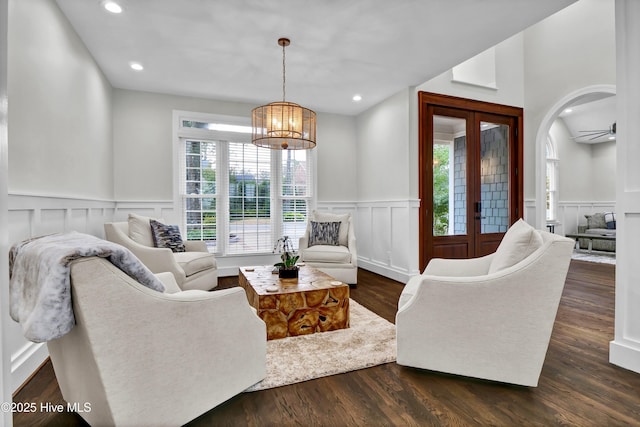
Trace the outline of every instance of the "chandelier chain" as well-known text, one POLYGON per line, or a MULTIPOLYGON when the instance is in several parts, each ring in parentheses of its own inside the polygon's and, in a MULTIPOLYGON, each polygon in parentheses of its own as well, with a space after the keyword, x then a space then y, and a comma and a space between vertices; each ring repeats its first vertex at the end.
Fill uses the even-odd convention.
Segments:
POLYGON ((283 92, 283 102, 285 102, 286 86, 286 71, 285 54, 285 50, 286 44, 282 43, 283 55, 283 60, 282 64, 283 72, 283 86, 282 88, 283 92))

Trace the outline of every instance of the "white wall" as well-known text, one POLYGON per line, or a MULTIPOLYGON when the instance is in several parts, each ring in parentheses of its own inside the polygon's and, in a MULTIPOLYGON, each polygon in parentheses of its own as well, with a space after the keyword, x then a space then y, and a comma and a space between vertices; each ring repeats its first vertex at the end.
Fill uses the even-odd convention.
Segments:
POLYGON ((82 196, 94 198, 113 198, 112 128, 111 111, 111 86, 54 1, 22 0, 10 2, 9 41, 9 64, 8 71, 11 124, 9 128, 9 190, 16 193, 82 196))
MULTIPOLYGON (((7 221, 2 227, 2 235, 10 244, 38 235, 75 229, 100 235, 103 221, 111 216, 113 205, 113 165, 112 146, 111 87, 93 59, 54 1, 32 0, 9 1, 8 50, 8 113, 10 121, 8 128, 8 175, 6 205, 3 198, 2 209, 7 221)), ((3 354, 10 354, 11 364, 10 390, 15 390, 38 366, 47 356, 46 346, 24 340, 19 326, 3 313, 2 322, 7 334, 3 354)))
MULTIPOLYGON (((178 110, 234 116, 249 117, 255 105, 242 103, 115 89, 113 98, 114 120, 114 131, 115 199, 120 201, 151 200, 162 201, 173 200, 173 110, 178 110)), ((348 116, 318 113, 317 143, 316 154, 318 158, 318 200, 355 201, 357 196, 356 181, 356 167, 355 118, 348 116)))
POLYGON ((358 134, 357 139, 357 150, 358 154, 357 169, 357 182, 359 201, 396 200, 405 200, 412 196, 409 192, 409 162, 418 158, 410 159, 409 146, 409 115, 410 91, 406 89, 396 94, 358 116, 357 121, 358 134))
POLYGON ((522 107, 524 103, 524 69, 523 34, 519 33, 495 46, 495 57, 496 89, 470 85, 452 81, 453 75, 451 69, 432 79, 418 86, 416 90, 448 95, 518 107, 522 107))
POLYGON ((541 22, 524 31, 524 66, 525 108, 524 139, 525 199, 536 199, 536 138, 541 122, 552 106, 566 95, 588 86, 599 85, 615 85, 615 35, 614 0, 582 0, 571 5, 541 22))
POLYGON ((617 153, 617 146, 615 141, 608 141, 598 144, 593 144, 591 150, 591 166, 592 200, 596 201, 611 200, 615 200, 616 188, 616 177, 617 163, 616 159, 617 153))
POLYGON ((173 200, 173 110, 177 110, 250 117, 252 105, 246 104, 134 91, 115 89, 113 98, 114 134, 114 198, 121 201, 149 200, 166 201, 173 200))
MULTIPOLYGON (((556 146, 558 161, 558 177, 559 181, 558 196, 560 201, 578 201, 591 200, 592 196, 592 182, 591 178, 592 162, 591 145, 577 143, 572 139, 567 127, 562 119, 556 119, 551 127, 549 133, 556 146)), ((615 196, 611 193, 608 200, 613 200, 615 196)))
POLYGON ((355 202, 358 198, 357 172, 358 168, 357 159, 358 148, 357 144, 356 117, 322 113, 317 113, 318 122, 317 131, 318 144, 316 148, 317 172, 317 193, 318 201, 323 203, 330 202, 355 202))
MULTIPOLYGON (((8 204, 8 92, 7 72, 8 68, 7 62, 8 56, 8 0, 0 0, 0 272, 8 271, 8 238, 6 232, 8 228, 8 212, 6 208, 8 204)), ((0 301, 0 402, 11 402, 13 390, 10 373, 11 365, 10 361, 11 355, 8 327, 10 323, 8 298, 4 297, 0 301)), ((5 296, 9 293, 8 275, 3 273, 0 277, 0 293, 5 296)), ((13 414, 9 411, 4 411, 0 418, 0 426, 11 426, 13 414)))

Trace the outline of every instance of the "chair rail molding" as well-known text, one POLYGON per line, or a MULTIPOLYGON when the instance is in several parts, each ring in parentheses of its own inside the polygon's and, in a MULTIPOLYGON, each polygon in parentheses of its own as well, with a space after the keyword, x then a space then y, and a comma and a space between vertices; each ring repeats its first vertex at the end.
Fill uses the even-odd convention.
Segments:
MULTIPOLYGON (((27 239, 46 234, 74 231, 82 232, 104 238, 104 222, 125 221, 130 213, 162 218, 168 222, 178 221, 179 213, 174 208, 174 200, 109 200, 61 195, 33 194, 10 192, 8 196, 8 233, 7 238, 9 245, 27 239)), ((418 230, 419 200, 415 199, 399 200, 351 201, 320 201, 315 208, 319 211, 340 213, 351 212, 355 226, 358 249, 358 266, 368 270, 404 283, 412 276, 418 274, 418 230)), ((47 345, 28 342, 23 336, 18 324, 10 320, 7 339, 11 368, 10 386, 15 391, 23 384, 48 356, 47 345)), ((271 262, 276 255, 269 254, 260 257, 250 256, 236 256, 219 260, 219 276, 237 275, 238 266, 271 262)))
MULTIPOLYGON (((6 238, 9 246, 20 241, 47 234, 76 231, 104 238, 104 223, 127 218, 129 212, 133 212, 145 215, 171 219, 174 214, 173 201, 120 201, 77 196, 56 195, 28 193, 8 192, 7 201, 7 229, 6 238)), ((42 343, 31 343, 23 337, 19 325, 11 320, 8 320, 6 340, 10 357, 11 388, 14 392, 26 381, 48 356, 47 346, 42 343)))

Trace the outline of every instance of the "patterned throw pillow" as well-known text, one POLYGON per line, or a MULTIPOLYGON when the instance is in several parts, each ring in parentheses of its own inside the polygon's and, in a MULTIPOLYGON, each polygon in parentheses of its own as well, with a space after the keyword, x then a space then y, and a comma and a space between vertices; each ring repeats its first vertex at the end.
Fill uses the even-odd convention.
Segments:
POLYGON ((607 228, 604 216, 604 213, 599 212, 601 213, 595 213, 591 215, 584 215, 587 220, 587 225, 589 229, 603 229, 607 228))
POLYGON ((606 228, 609 229, 615 230, 616 228, 616 217, 614 212, 608 212, 604 213, 604 219, 606 224, 606 228))
POLYGON ((168 248, 175 252, 185 252, 185 246, 180 233, 179 227, 176 225, 167 225, 155 220, 151 219, 149 221, 151 228, 155 247, 164 248, 168 248))
POLYGON ((309 241, 309 247, 316 245, 326 245, 339 246, 339 240, 340 222, 322 222, 310 221, 311 227, 309 241))

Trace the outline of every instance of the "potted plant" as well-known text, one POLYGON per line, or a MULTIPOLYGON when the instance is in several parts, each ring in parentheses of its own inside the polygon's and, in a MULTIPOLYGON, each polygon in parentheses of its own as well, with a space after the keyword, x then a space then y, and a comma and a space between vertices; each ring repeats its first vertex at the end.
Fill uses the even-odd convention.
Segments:
POLYGON ((293 248, 291 241, 287 235, 277 240, 273 253, 277 252, 281 254, 281 261, 273 265, 278 268, 278 273, 280 278, 298 278, 298 267, 296 264, 300 256, 296 254, 293 248))

